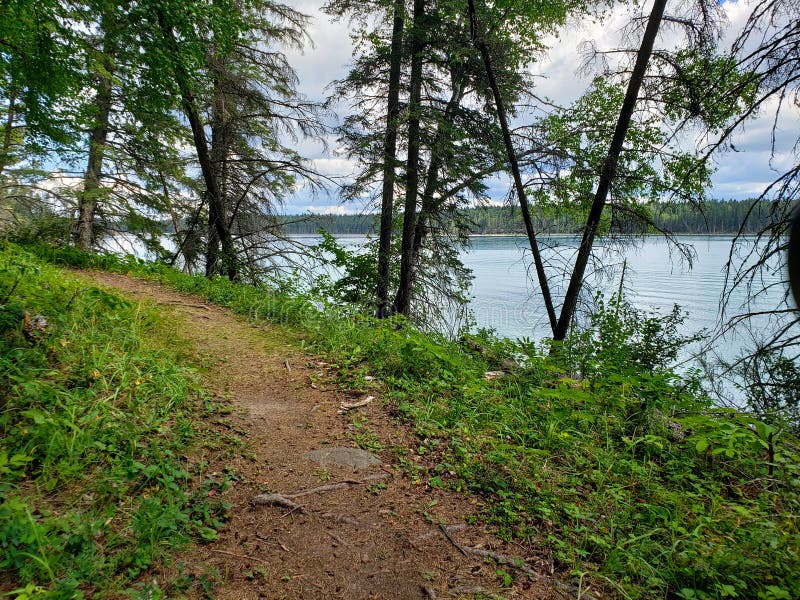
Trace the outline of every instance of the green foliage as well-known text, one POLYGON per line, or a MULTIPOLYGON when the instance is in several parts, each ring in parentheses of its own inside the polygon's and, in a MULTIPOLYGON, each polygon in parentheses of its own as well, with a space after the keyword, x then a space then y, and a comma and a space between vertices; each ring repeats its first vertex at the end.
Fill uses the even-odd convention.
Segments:
POLYGON ((377 284, 377 249, 374 244, 369 245, 369 249, 366 253, 349 250, 341 245, 331 234, 323 230, 318 230, 323 240, 311 249, 318 254, 320 261, 334 268, 338 275, 335 279, 327 275, 319 276, 315 282, 315 288, 312 292, 331 299, 353 305, 365 307, 374 300, 374 294, 377 284))
MULTIPOLYGON (((518 539, 549 553, 560 573, 629 598, 800 597, 800 532, 794 515, 800 510, 798 441, 791 433, 744 414, 716 409, 701 391, 697 373, 676 374, 668 364, 685 339, 678 333, 681 316, 678 310, 664 317, 639 313, 619 299, 599 303, 598 314, 558 350, 546 355, 531 344, 497 340, 485 331, 454 342, 417 331, 402 320, 381 320, 329 308, 321 315, 307 299, 284 292, 183 275, 156 265, 49 250, 52 259, 97 262, 117 270, 134 272, 221 303, 255 320, 266 319, 290 324, 314 351, 327 355, 346 383, 358 386, 365 369, 383 381, 396 413, 409 421, 417 434, 417 446, 398 452, 400 466, 415 480, 434 487, 477 493, 485 499, 483 518, 505 537, 518 539), (504 377, 488 379, 483 374, 499 367, 509 370, 504 377)), ((352 428, 353 442, 370 448, 378 441, 360 420, 352 428)))
MULTIPOLYGON (((656 229, 679 234, 736 234, 742 228, 743 234, 753 234, 765 228, 769 221, 771 203, 766 201, 746 200, 708 200, 701 203, 681 202, 670 203, 658 202, 643 203, 642 209, 647 211, 656 229)), ((287 234, 314 234, 321 228, 331 234, 373 234, 374 219, 368 219, 361 215, 326 215, 300 220, 296 217, 285 217, 282 227, 287 234)), ((517 208, 492 206, 468 208, 463 212, 471 234, 513 234, 524 235, 524 227, 517 208)), ((538 205, 532 216, 536 231, 552 234, 566 234, 578 232, 583 225, 584 216, 576 211, 570 211, 567 206, 538 205)))
POLYGON ((220 523, 223 507, 209 505, 207 496, 191 492, 191 477, 179 457, 192 441, 201 392, 165 339, 175 332, 151 310, 68 277, 12 244, 0 246, 0 568, 21 586, 13 597, 46 598, 77 598, 120 593, 146 568, 165 559, 164 550, 184 544, 193 537, 206 539, 220 523))
MULTIPOLYGON (((12 123, 16 123, 15 115, 24 115, 26 150, 37 154, 54 148, 60 150, 77 139, 77 129, 72 121, 72 106, 84 81, 77 56, 78 42, 66 22, 78 13, 73 7, 53 0, 17 0, 0 4, 0 38, 3 50, 0 54, 0 105, 15 105, 15 113, 12 117, 12 123)), ((14 159, 0 155, 0 170, 14 159)))
POLYGON ((576 327, 564 345, 564 355, 567 360, 567 366, 584 378, 613 373, 648 374, 652 375, 668 373, 680 350, 704 337, 702 332, 691 336, 680 335, 679 330, 686 317, 676 304, 668 315, 637 310, 619 294, 614 294, 606 306, 602 294, 598 294, 595 299, 596 306, 585 328, 576 327))
MULTIPOLYGON (((617 162, 617 174, 612 183, 612 202, 599 231, 618 230, 632 222, 643 232, 650 231, 651 218, 638 201, 643 197, 651 198, 674 197, 695 202, 703 197, 711 174, 708 166, 681 148, 664 128, 660 117, 656 112, 640 111, 632 119, 625 138, 625 147, 617 162)), ((534 195, 541 204, 553 203, 568 210, 573 203, 582 211, 586 211, 605 160, 624 97, 624 87, 605 77, 597 77, 585 94, 568 108, 555 112, 543 119, 539 126, 543 129, 549 147, 557 149, 561 174, 551 184, 536 189, 534 195)))
MULTIPOLYGON (((757 78, 751 73, 741 71, 737 61, 731 56, 712 56, 694 49, 684 49, 677 52, 666 61, 675 73, 663 93, 666 118, 678 122, 688 117, 695 120, 701 120, 710 131, 718 132, 733 119, 744 113, 756 100, 757 78)), ((656 56, 655 61, 664 60, 664 56, 656 56)))

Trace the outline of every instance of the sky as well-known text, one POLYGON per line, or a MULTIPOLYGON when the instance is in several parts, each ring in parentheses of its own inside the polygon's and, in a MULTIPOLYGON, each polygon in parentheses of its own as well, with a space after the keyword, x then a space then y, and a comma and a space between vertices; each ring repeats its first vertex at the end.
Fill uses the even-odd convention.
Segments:
MULTIPOLYGON (((792 149, 800 136, 800 111, 794 105, 785 111, 777 124, 774 153, 772 146, 773 111, 765 110, 755 119, 747 123, 732 139, 735 150, 715 156, 716 171, 712 179, 711 197, 740 199, 756 196, 786 167, 797 162, 792 149)), ((584 42, 593 42, 600 50, 619 47, 625 27, 631 18, 625 7, 617 10, 602 22, 569 23, 557 36, 549 39, 550 51, 535 64, 536 93, 562 105, 567 105, 579 96, 597 72, 584 72, 578 68, 581 63, 580 49, 584 42)), ((320 11, 321 2, 317 0, 287 0, 289 4, 312 18, 308 32, 314 44, 301 51, 288 51, 287 55, 299 78, 298 91, 309 99, 324 101, 328 93, 327 87, 331 81, 344 76, 352 59, 350 24, 346 21, 336 22, 320 11)), ((342 154, 334 135, 327 137, 327 148, 315 140, 300 140, 296 148, 323 174, 334 177, 345 177, 355 169, 355 163, 342 154)), ((362 203, 342 203, 334 189, 313 196, 304 188, 286 201, 284 210, 287 214, 316 213, 358 213, 371 210, 362 203)), ((748 3, 741 1, 720 4, 729 24, 723 29, 722 47, 728 47, 749 13, 748 3)), ((501 203, 507 195, 510 182, 507 176, 498 176, 490 182, 488 194, 490 201, 501 203)), ((334 122, 346 114, 347 106, 339 106, 332 118, 334 122)), ((661 45, 669 45, 671 33, 667 30, 661 37, 661 45)))

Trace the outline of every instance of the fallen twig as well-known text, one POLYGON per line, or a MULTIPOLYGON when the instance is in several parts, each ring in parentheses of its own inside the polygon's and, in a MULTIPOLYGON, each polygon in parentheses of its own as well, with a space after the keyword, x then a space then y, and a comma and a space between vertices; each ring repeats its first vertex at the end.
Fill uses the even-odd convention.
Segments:
POLYGON ((491 381, 505 376, 508 374, 506 371, 498 370, 492 371, 486 371, 484 374, 484 380, 491 381))
POLYGON ((284 364, 287 371, 291 371, 292 370, 289 363, 288 359, 285 359, 284 364))
POLYGON ((351 546, 348 542, 344 541, 341 537, 337 535, 332 532, 325 530, 325 532, 340 544, 347 547, 351 547, 351 546))
MULTIPOLYGON (((65 310, 69 310, 72 304, 81 291, 80 287, 77 287, 72 295, 70 299, 67 303, 65 307, 65 310)), ((3 305, 5 302, 4 300, 3 305)), ((12 291, 13 293, 13 288, 12 291)))
POLYGON ((280 541, 263 536, 255 532, 255 537, 260 540, 269 543, 274 544, 286 552, 291 553, 295 553, 287 547, 282 543, 280 541))
POLYGON ((256 505, 269 506, 278 506, 290 509, 292 512, 296 511, 305 514, 306 512, 305 508, 301 505, 294 502, 287 497, 280 494, 276 494, 261 494, 256 496, 252 499, 252 503, 256 505))
MULTIPOLYGON (((425 540, 438 535, 438 531, 434 530, 425 533, 412 538, 411 542, 417 542, 425 540)), ((448 532, 460 531, 467 528, 467 524, 463 523, 451 525, 445 527, 448 532)))
POLYGON ((371 481, 383 479, 388 476, 384 473, 380 473, 372 475, 365 476, 363 480, 346 480, 339 482, 325 485, 292 494, 282 494, 276 493, 264 494, 260 494, 252 498, 251 502, 256 505, 263 506, 277 506, 289 509, 291 515, 291 512, 299 512, 306 515, 307 511, 304 506, 293 501, 294 499, 309 495, 357 485, 363 485, 371 481))
POLYGON ((446 527, 441 523, 439 523, 439 529, 457 550, 459 550, 464 556, 468 556, 467 552, 462 546, 458 544, 450 534, 446 527))
POLYGON ((18 286, 20 282, 20 275, 21 274, 17 273, 15 279, 15 280, 10 289, 0 302, 0 304, 6 304, 9 300, 18 286))
POLYGON ((485 550, 480 548, 475 548, 467 546, 462 549, 472 554, 493 560, 498 563, 515 569, 527 575, 536 581, 542 576, 529 567, 522 559, 509 557, 500 553, 489 550, 485 550))
POLYGON ((340 402, 339 414, 342 414, 350 410, 361 407, 365 406, 370 403, 375 399, 374 396, 368 395, 364 399, 354 402, 340 402))

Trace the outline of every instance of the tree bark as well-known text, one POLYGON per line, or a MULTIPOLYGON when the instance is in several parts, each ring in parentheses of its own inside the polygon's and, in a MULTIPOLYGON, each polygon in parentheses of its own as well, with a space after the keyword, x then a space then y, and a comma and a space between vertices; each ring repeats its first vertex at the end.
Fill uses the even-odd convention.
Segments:
POLYGON ((530 247, 533 257, 538 280, 551 327, 551 330, 555 332, 557 322, 549 286, 535 232, 533 227, 526 195, 510 133, 505 106, 496 78, 490 55, 482 36, 478 32, 478 23, 475 9, 474 0, 468 0, 468 8, 472 38, 480 53, 495 102, 499 121, 519 203, 530 247))
POLYGON ((403 34, 405 5, 403 0, 395 0, 393 12, 393 25, 390 55, 390 68, 387 101, 387 122, 384 142, 383 163, 383 177, 378 256, 378 280, 376 294, 378 303, 377 318, 385 318, 389 313, 388 295, 390 279, 390 267, 394 198, 397 135, 400 106, 399 100, 403 34))
POLYGON ((553 339, 558 342, 564 339, 574 316, 583 279, 595 236, 611 184, 616 175, 618 161, 648 64, 664 12, 666 0, 655 0, 646 27, 614 132, 601 173, 584 230, 575 263, 557 325, 554 331, 553 339))
POLYGON ((112 102, 114 57, 113 26, 107 18, 103 18, 101 27, 103 31, 102 62, 101 69, 95 74, 96 88, 94 106, 96 113, 90 134, 87 167, 84 177, 83 189, 78 199, 79 212, 77 238, 79 248, 87 252, 93 249, 95 242, 95 215, 101 192, 101 182, 106 145, 108 140, 110 114, 112 102))
MULTIPOLYGON (((172 65, 177 84, 180 92, 183 109, 192 130, 194 144, 206 188, 209 210, 209 232, 213 231, 222 246, 222 267, 230 280, 236 280, 237 274, 232 237, 225 218, 224 204, 210 156, 208 143, 194 93, 191 89, 188 75, 179 61, 173 60, 172 65)), ((173 31, 162 10, 157 10, 159 25, 168 47, 175 58, 179 57, 179 48, 173 31)), ((206 275, 211 276, 216 272, 218 256, 212 254, 211 240, 209 240, 209 250, 206 263, 206 275)))
POLYGON ((421 96, 424 36, 425 0, 414 0, 413 24, 411 35, 411 66, 409 96, 408 147, 403 227, 401 245, 401 277, 394 305, 395 312, 405 315, 409 315, 410 307, 411 281, 411 267, 416 219, 419 173, 420 127, 419 113, 421 96))
POLYGON ((16 90, 12 89, 8 91, 9 99, 9 103, 8 110, 3 138, 3 145, 0 154, 0 173, 1 175, 6 166, 11 163, 11 146, 14 121, 16 115, 15 111, 16 107, 16 90))
POLYGON ((789 236, 787 250, 787 265, 789 281, 795 302, 795 308, 800 311, 800 203, 794 207, 790 219, 789 236))
MULTIPOLYGON (((211 136, 210 160, 217 186, 220 200, 213 212, 209 211, 209 220, 207 226, 208 248, 206 267, 206 275, 210 276, 217 271, 219 258, 219 246, 223 239, 220 233, 219 220, 223 221, 223 229, 227 230, 227 236, 231 236, 226 207, 228 206, 226 191, 227 159, 230 141, 228 122, 225 106, 225 96, 221 79, 222 75, 218 73, 214 78, 213 97, 211 103, 211 118, 210 122, 211 136)), ((218 69, 224 69, 223 61, 218 60, 218 69)))

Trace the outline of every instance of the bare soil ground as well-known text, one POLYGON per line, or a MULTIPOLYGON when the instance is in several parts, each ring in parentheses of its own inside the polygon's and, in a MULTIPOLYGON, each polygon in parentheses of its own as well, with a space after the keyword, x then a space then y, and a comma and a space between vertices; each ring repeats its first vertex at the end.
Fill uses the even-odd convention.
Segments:
POLYGON ((521 546, 504 543, 491 535, 479 518, 480 501, 476 496, 429 488, 423 478, 410 477, 408 464, 418 465, 423 474, 427 459, 416 453, 420 442, 408 426, 393 417, 391 403, 382 401, 379 382, 360 395, 338 388, 325 362, 303 353, 294 335, 277 327, 249 325, 226 310, 148 282, 110 273, 88 273, 95 282, 135 299, 154 302, 170 311, 178 321, 187 355, 200 368, 204 388, 230 401, 233 409, 229 416, 209 424, 208 435, 229 438, 226 452, 213 444, 200 446, 190 459, 195 466, 205 461, 207 474, 227 473, 234 483, 221 497, 232 505, 229 518, 217 541, 193 547, 149 575, 164 589, 181 579, 188 582, 188 597, 244 600, 261 598, 318 599, 528 598, 563 599, 565 586, 553 579, 549 560, 521 546), (367 440, 383 463, 362 469, 315 463, 304 456, 310 451, 332 447, 352 447, 367 440), (302 508, 256 504, 253 498, 264 493, 279 493, 302 508), (340 414, 340 404, 360 400, 368 393, 376 399, 365 406, 340 414), (523 559, 516 566, 497 564, 505 557, 523 559), (513 585, 505 586, 503 572, 513 574, 513 585))

